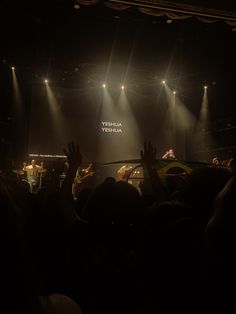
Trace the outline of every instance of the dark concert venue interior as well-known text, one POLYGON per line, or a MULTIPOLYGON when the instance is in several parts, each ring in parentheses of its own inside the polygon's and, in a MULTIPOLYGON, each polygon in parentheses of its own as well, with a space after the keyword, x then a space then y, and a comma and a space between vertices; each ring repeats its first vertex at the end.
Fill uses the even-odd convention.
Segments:
POLYGON ((236 117, 235 94, 236 52, 236 6, 233 0, 218 1, 208 0, 27 0, 11 1, 1 0, 0 5, 0 30, 1 38, 0 61, 0 239, 3 257, 0 263, 1 292, 0 305, 3 314, 42 314, 47 313, 110 314, 198 313, 221 314, 236 313, 235 267, 236 221, 235 211, 236 201, 236 117))

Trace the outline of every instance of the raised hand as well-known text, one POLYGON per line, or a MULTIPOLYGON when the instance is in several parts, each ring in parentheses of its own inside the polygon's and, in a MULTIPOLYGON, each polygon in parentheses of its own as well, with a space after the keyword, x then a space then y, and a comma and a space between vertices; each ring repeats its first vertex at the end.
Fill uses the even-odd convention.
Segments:
POLYGON ((147 166, 151 166, 155 163, 156 157, 157 152, 155 147, 152 145, 151 141, 147 141, 149 142, 144 142, 144 149, 140 151, 140 155, 142 164, 147 166))
POLYGON ((63 150, 65 154, 67 157, 69 164, 69 168, 73 168, 77 169, 80 165, 82 161, 82 156, 79 147, 79 145, 74 143, 75 142, 70 142, 72 143, 68 143, 67 147, 68 148, 63 150))
POLYGON ((144 178, 142 188, 142 194, 145 195, 152 195, 157 202, 161 202, 169 200, 169 195, 167 191, 163 185, 158 173, 156 169, 155 168, 156 154, 157 154, 156 148, 152 145, 151 141, 147 141, 149 142, 144 142, 144 146, 143 150, 140 151, 141 162, 143 167, 144 173, 144 178))

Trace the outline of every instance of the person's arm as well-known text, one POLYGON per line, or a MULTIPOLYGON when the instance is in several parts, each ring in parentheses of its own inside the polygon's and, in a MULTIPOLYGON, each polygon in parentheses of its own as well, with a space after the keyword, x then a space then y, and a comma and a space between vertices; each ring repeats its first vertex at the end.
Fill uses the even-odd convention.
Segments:
POLYGON ((75 145, 74 142, 72 142, 68 144, 67 149, 64 149, 64 152, 67 157, 69 165, 68 171, 65 179, 62 184, 61 190, 64 195, 64 196, 68 196, 70 197, 72 193, 72 184, 76 175, 77 170, 80 166, 82 161, 82 156, 80 152, 79 145, 75 145))
POLYGON ((157 202, 160 202, 169 200, 169 195, 166 189, 163 185, 157 171, 155 167, 156 157, 156 149, 152 144, 150 141, 148 142, 144 142, 144 149, 140 151, 141 160, 144 172, 144 178, 143 187, 144 193, 151 194, 152 194, 157 202))
POLYGON ((236 221, 235 211, 236 201, 236 193, 235 195, 236 187, 236 175, 235 171, 232 171, 232 176, 217 196, 215 200, 215 209, 214 214, 208 223, 205 230, 206 241, 209 249, 219 249, 219 241, 221 241, 220 247, 222 245, 223 241, 227 241, 227 237, 232 237, 235 235, 236 221))
POLYGON ((39 172, 43 172, 44 170, 44 164, 45 163, 41 162, 39 168, 39 172))

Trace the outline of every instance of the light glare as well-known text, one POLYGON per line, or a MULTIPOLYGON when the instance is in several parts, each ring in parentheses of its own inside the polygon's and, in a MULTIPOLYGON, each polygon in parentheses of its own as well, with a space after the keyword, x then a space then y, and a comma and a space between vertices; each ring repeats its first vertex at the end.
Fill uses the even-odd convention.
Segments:
POLYGON ((13 66, 10 68, 13 70, 15 70, 15 67, 13 66))
POLYGON ((204 87, 205 91, 207 88, 206 84, 204 87))
POLYGON ((166 84, 166 81, 164 80, 162 80, 162 84, 166 84))
POLYGON ((123 84, 121 87, 121 88, 123 91, 125 87, 124 86, 123 84))
POLYGON ((47 85, 48 81, 46 78, 44 81, 47 85))
POLYGON ((106 86, 106 84, 104 83, 102 85, 104 89, 106 86))

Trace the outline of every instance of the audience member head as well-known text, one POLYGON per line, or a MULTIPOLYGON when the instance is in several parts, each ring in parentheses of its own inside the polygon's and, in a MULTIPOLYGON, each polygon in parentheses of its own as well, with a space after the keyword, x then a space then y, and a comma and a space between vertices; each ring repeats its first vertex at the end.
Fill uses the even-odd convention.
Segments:
POLYGON ((25 180, 21 180, 19 183, 19 187, 20 191, 24 194, 26 194, 30 193, 30 185, 27 180, 23 179, 25 180))
POLYGON ((137 221, 140 217, 143 207, 142 199, 137 189, 128 183, 126 182, 121 181, 117 182, 105 182, 99 185, 93 192, 86 207, 84 209, 82 218, 94 223, 131 223, 137 221))
POLYGON ((104 179, 104 183, 115 183, 116 181, 117 180, 113 177, 107 177, 104 179))

